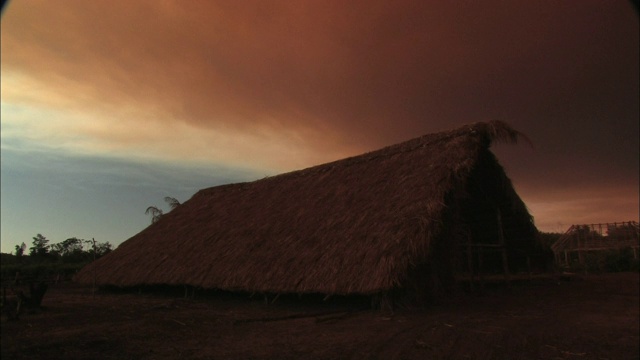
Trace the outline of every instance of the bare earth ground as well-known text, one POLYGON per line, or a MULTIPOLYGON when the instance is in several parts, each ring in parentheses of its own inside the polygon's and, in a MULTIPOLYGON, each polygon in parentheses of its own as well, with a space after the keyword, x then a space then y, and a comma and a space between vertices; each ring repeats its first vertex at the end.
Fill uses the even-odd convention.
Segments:
POLYGON ((488 289, 481 295, 457 296, 455 300, 418 310, 397 310, 393 313, 376 311, 345 312, 350 304, 314 303, 286 298, 267 304, 263 301, 225 294, 197 296, 193 299, 184 299, 178 295, 99 292, 93 298, 90 289, 72 284, 53 285, 45 296, 42 310, 23 314, 19 321, 8 321, 3 317, 1 325, 1 359, 338 359, 638 359, 640 355, 639 273, 620 273, 588 276, 565 281, 540 280, 507 288, 488 289))

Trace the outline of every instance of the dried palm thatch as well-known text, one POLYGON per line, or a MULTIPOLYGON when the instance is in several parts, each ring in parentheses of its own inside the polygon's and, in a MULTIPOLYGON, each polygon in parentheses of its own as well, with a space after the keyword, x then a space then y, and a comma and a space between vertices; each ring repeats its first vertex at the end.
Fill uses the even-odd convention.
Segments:
POLYGON ((502 122, 495 121, 464 126, 452 131, 428 135, 361 155, 252 182, 226 185, 204 189, 153 224, 125 242, 112 252, 82 269, 74 279, 80 283, 92 283, 96 273, 98 285, 133 286, 149 284, 184 285, 238 291, 289 293, 373 294, 404 287, 412 278, 412 271, 446 253, 434 251, 438 246, 446 248, 453 239, 456 227, 463 227, 461 209, 468 203, 470 185, 480 176, 487 182, 500 185, 491 187, 500 206, 512 215, 507 219, 514 228, 534 229, 531 217, 495 158, 488 149, 493 140, 514 142, 523 136, 502 122))

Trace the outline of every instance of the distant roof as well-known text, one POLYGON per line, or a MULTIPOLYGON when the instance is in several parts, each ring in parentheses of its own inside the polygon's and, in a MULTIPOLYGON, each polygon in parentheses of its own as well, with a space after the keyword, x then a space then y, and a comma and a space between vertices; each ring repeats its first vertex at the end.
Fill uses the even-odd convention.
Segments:
POLYGON ((564 252, 606 250, 613 249, 636 248, 640 248, 640 228, 638 222, 634 221, 621 222, 571 225, 568 230, 550 247, 556 255, 564 252))

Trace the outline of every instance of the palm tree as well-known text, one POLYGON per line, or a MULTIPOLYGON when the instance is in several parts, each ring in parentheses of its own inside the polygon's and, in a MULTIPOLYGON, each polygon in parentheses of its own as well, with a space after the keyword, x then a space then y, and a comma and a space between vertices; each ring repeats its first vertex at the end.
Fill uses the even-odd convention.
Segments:
MULTIPOLYGON (((151 217, 151 220, 152 224, 158 221, 164 215, 163 210, 155 206, 150 206, 146 209, 145 214, 149 215, 150 213, 151 217)), ((163 200, 170 206, 171 210, 172 210, 176 208, 181 205, 179 201, 175 198, 167 196, 163 200)))
MULTIPOLYGON (((158 221, 164 215, 163 210, 155 206, 150 206, 146 209, 145 214, 149 215, 150 213, 151 217, 151 220, 152 224, 158 221)), ((164 198, 165 202, 167 202, 171 209, 172 210, 176 208, 181 205, 179 201, 175 198, 168 196, 164 198)))
POLYGON ((150 206, 146 209, 145 214, 150 214, 151 216, 151 222, 152 224, 156 222, 161 218, 163 214, 162 210, 155 206, 150 206))
POLYGON ((167 197, 164 198, 165 202, 167 202, 172 210, 176 208, 180 205, 180 202, 175 198, 167 196, 167 197))

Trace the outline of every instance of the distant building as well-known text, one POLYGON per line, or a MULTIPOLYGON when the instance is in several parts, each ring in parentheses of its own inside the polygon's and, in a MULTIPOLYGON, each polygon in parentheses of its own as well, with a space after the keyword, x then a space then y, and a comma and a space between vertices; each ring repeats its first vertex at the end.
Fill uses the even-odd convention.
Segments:
POLYGON ((577 263, 584 266, 586 262, 585 257, 589 254, 606 251, 627 249, 631 251, 634 259, 638 259, 638 250, 640 247, 640 234, 638 222, 632 221, 625 222, 573 225, 552 245, 552 249, 555 255, 556 263, 561 266, 567 267, 577 263))

